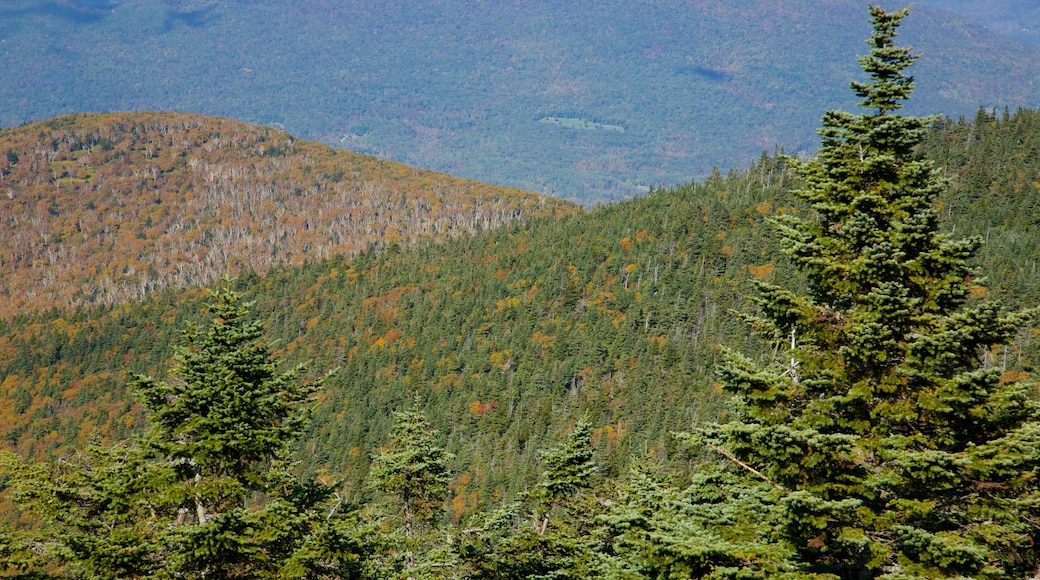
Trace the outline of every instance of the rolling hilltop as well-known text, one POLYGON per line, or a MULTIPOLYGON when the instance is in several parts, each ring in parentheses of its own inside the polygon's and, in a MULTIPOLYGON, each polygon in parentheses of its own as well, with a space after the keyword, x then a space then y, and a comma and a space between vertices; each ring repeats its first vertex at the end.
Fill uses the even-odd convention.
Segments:
POLYGON ((463 180, 297 139, 284 131, 223 119, 184 114, 127 113, 69 116, 0 131, 0 299, 0 319, 39 309, 142 299, 150 290, 206 284, 224 274, 250 270, 263 272, 277 264, 299 264, 341 254, 351 256, 368 247, 412 243, 421 238, 440 239, 540 216, 574 213, 575 205, 531 193, 463 180))
POLYGON ((925 0, 921 4, 951 11, 977 22, 1002 35, 1024 42, 1040 45, 1040 6, 1030 0, 925 0))
MULTIPOLYGON (((0 126, 84 111, 173 110, 224 116, 282 128, 300 137, 485 182, 506 184, 591 204, 707 176, 713 167, 744 167, 764 150, 814 151, 816 122, 826 109, 855 107, 845 87, 856 74, 855 56, 865 52, 864 2, 853 0, 664 1, 475 3, 456 0, 367 2, 160 0, 8 0, 0 8, 0 126)), ((1015 42, 952 13, 918 5, 900 36, 924 56, 914 69, 921 96, 908 105, 914 114, 973 115, 979 106, 1040 106, 1040 47, 1015 42)))

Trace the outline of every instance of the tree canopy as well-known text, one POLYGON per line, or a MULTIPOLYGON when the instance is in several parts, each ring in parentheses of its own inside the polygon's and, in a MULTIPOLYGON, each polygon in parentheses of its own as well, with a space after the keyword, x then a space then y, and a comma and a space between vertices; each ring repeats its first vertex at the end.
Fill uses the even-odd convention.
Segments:
POLYGON ((756 313, 744 315, 756 332, 774 345, 775 358, 765 366, 733 352, 719 371, 726 389, 734 394, 740 418, 708 434, 749 472, 783 490, 780 536, 791 545, 806 570, 846 577, 1019 577, 1035 570, 1040 559, 1034 542, 1040 531, 1036 523, 1038 410, 1032 385, 1003 377, 990 355, 992 347, 1008 344, 1036 310, 1007 313, 996 303, 970 299, 980 281, 968 262, 981 240, 974 238, 956 240, 940 231, 935 202, 945 180, 915 152, 931 119, 897 115, 915 84, 905 71, 917 58, 893 42, 906 10, 889 12, 872 5, 871 53, 859 60, 870 81, 851 83, 866 113, 832 111, 823 116, 820 153, 797 166, 803 182, 793 193, 811 206, 810 217, 781 216, 774 220, 785 253, 809 281, 805 294, 760 281, 756 313))

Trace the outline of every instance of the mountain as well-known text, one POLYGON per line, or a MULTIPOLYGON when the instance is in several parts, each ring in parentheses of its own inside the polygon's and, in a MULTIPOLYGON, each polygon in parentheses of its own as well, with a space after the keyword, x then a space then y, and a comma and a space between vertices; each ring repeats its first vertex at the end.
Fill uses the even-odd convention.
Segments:
MULTIPOLYGON (((647 453, 677 465, 690 461, 669 434, 731 413, 714 373, 720 345, 765 355, 730 309, 745 308, 752 277, 796 288, 803 284, 777 250, 768 217, 805 210, 785 192, 792 182, 782 160, 766 156, 748 168, 590 211, 559 217, 542 217, 444 241, 364 252, 239 277, 238 287, 254 301, 279 356, 291 363, 310 361, 310 374, 339 367, 315 404, 315 425, 297 451, 307 468, 341 475, 359 498, 371 451, 384 443, 392 420, 387 410, 411 405, 416 395, 455 457, 457 514, 472 510, 482 498, 503 497, 530 484, 538 475, 538 457, 577 417, 588 416, 599 455, 609 474, 620 473, 633 455, 647 453)), ((155 373, 163 369, 184 325, 198 319, 202 291, 166 289, 138 301, 40 313, 0 324, 0 443, 26 457, 41 457, 84 445, 94 435, 117 440, 141 427, 140 407, 126 391, 124 371, 155 373)), ((929 136, 922 150, 948 175, 952 188, 941 197, 942 218, 955 237, 979 235, 987 241, 976 263, 989 282, 973 290, 1015 306, 1040 304, 1040 210, 1040 169, 1035 152, 1040 144, 1040 112, 1023 111, 1005 117, 982 112, 970 122, 946 120, 929 136)), ((1034 373, 1040 358, 1040 340, 1028 330, 1010 348, 981 354, 987 362, 1007 372, 1034 373)))
POLYGON ((997 33, 1016 40, 1040 46, 1040 6, 1032 0, 925 0, 919 4, 949 11, 980 24, 997 33))
MULTIPOLYGON (((591 204, 707 176, 713 167, 744 167, 763 150, 812 151, 816 146, 815 126, 825 109, 855 107, 845 87, 858 76, 853 55, 865 53, 865 4, 854 0, 663 0, 567 2, 477 3, 452 0, 379 2, 156 0, 8 0, 0 10, 0 125, 9 126, 66 113, 143 109, 183 111, 224 116, 282 128, 304 138, 481 181, 505 184, 591 204)), ((915 69, 920 96, 910 112, 972 116, 979 106, 1040 106, 1040 48, 1015 42, 952 13, 921 4, 906 22, 902 36, 925 55, 915 69)))
POLYGON ((67 116, 0 131, 0 258, 0 319, 39 309, 138 299, 159 288, 206 284, 227 273, 266 271, 276 264, 299 264, 341 254, 351 256, 366 248, 413 243, 422 238, 439 239, 539 216, 571 214, 579 209, 566 202, 527 192, 463 180, 300 140, 283 131, 219 118, 167 113, 124 113, 67 116))

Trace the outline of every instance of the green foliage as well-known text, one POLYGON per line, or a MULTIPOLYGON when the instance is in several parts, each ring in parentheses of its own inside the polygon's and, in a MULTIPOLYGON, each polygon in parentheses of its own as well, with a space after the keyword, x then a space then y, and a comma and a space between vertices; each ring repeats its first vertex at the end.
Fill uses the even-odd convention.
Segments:
POLYGON ((811 217, 780 216, 776 220, 784 251, 809 280, 809 293, 802 295, 760 282, 759 315, 746 317, 758 333, 774 344, 777 355, 772 365, 762 366, 748 358, 730 353, 719 372, 727 389, 737 397, 740 420, 704 433, 726 447, 729 458, 783 491, 780 532, 807 570, 825 571, 845 577, 999 577, 1032 573, 1040 559, 1032 545, 1040 530, 1032 524, 1037 454, 1030 442, 1040 413, 1028 386, 1003 379, 986 357, 993 345, 1007 345, 1035 310, 1009 314, 993 303, 968 303, 975 275, 968 261, 980 240, 954 240, 940 232, 935 200, 945 183, 915 152, 931 120, 895 115, 914 83, 903 71, 917 59, 893 43, 896 28, 907 12, 871 8, 874 30, 871 53, 860 61, 871 82, 852 84, 868 113, 829 112, 823 118, 821 152, 798 168, 805 183, 793 193, 811 205, 811 217))
POLYGON ((591 443, 591 425, 587 418, 581 418, 568 433, 564 441, 542 453, 545 469, 534 491, 522 495, 523 504, 506 504, 485 518, 481 527, 479 541, 468 544, 463 552, 468 568, 481 578, 558 580, 588 578, 595 574, 601 549, 604 541, 596 517, 606 508, 593 489, 600 469, 594 458, 591 443))
POLYGON ((429 427, 416 399, 415 405, 411 410, 394 413, 395 421, 389 448, 377 454, 373 459, 369 476, 371 486, 400 502, 406 536, 412 536, 416 527, 435 523, 441 514, 448 491, 448 485, 453 479, 448 464, 452 457, 434 442, 435 433, 429 427))
MULTIPOLYGON (((457 487, 452 519, 473 513, 481 499, 501 499, 534 484, 540 475, 537 451, 556 439, 552 435, 588 410, 605 475, 613 478, 626 471, 627 456, 648 447, 675 459, 669 432, 683 425, 700 424, 726 412, 726 397, 712 389, 719 344, 744 350, 752 362, 769 350, 745 339, 746 330, 727 311, 742 307, 748 278, 784 285, 775 292, 796 295, 803 284, 780 253, 765 220, 778 214, 806 215, 804 207, 784 194, 792 173, 780 157, 764 154, 753 167, 564 219, 545 219, 439 244, 313 262, 307 266, 241 276, 237 288, 249 288, 277 355, 292 363, 313 360, 317 368, 343 367, 318 396, 312 426, 294 448, 305 468, 344 475, 348 493, 358 493, 369 468, 369 450, 384 444, 393 425, 385 409, 408 405, 416 392, 422 395, 430 423, 442 431, 444 448, 457 456, 451 469, 471 482, 457 487)), ((177 330, 196 319, 202 291, 167 291, 125 305, 52 311, 0 323, 0 439, 24 457, 40 460, 85 448, 93 432, 108 442, 123 440, 145 428, 140 406, 124 386, 123 372, 159 373, 179 337, 177 330)), ((1035 163, 1040 114, 1021 110, 1005 118, 987 113, 978 122, 946 121, 928 133, 919 148, 951 177, 951 188, 939 197, 940 223, 962 234, 989 239, 971 265, 990 275, 984 288, 976 276, 971 290, 1019 307, 1040 301, 1036 266, 1040 258, 1040 229, 1034 218, 1040 167, 1035 163)), ((1008 377, 1033 371, 1038 343, 1032 331, 1024 331, 1009 345, 983 355, 1008 377)), ((794 321, 799 311, 793 302, 782 307, 794 321)), ((776 340, 789 344, 790 333, 777 332, 776 340)))
POLYGON ((11 487, 44 520, 35 539, 25 513, 7 540, 14 559, 28 558, 27 545, 42 546, 71 572, 139 565, 145 574, 155 561, 118 557, 152 541, 163 558, 158 574, 278 577, 804 578, 867 575, 1026 575, 1035 556, 1037 432, 1033 417, 1036 333, 1016 330, 1022 320, 977 300, 991 294, 1019 306, 1036 302, 1037 224, 1035 218, 1037 113, 1026 111, 936 123, 893 115, 909 86, 897 71, 914 57, 885 43, 884 25, 877 57, 864 63, 888 84, 860 83, 869 114, 833 113, 824 122, 825 151, 805 165, 798 200, 787 200, 792 160, 767 153, 749 168, 561 219, 541 219, 412 249, 389 243, 349 259, 338 257, 242 278, 269 339, 265 348, 242 302, 210 322, 183 332, 169 380, 140 379, 154 427, 145 441, 114 443, 146 430, 144 413, 118 380, 125 367, 146 375, 162 369, 179 327, 198 319, 198 291, 158 293, 139 303, 46 312, 0 322, 0 438, 26 459, 63 456, 65 463, 30 464, 10 459, 11 487), (312 359, 317 367, 343 367, 310 396, 291 365, 312 359), (748 283, 760 289, 753 309, 742 317, 767 340, 757 345, 726 311, 740 306, 748 283), (690 450, 673 429, 737 416, 741 421, 701 429, 702 454, 690 450), (974 258, 968 244, 935 233, 940 226, 990 240, 974 258), (919 153, 937 161, 951 178, 951 191, 940 191, 919 153), (732 402, 713 385, 712 367, 721 359, 732 402), (299 473, 335 473, 344 477, 343 488, 321 483, 299 473), (646 452, 653 464, 625 473, 632 456, 646 452), (776 237, 791 251, 789 261, 774 251, 776 237), (101 533, 100 523, 120 532, 115 543, 101 533), (309 396, 315 399, 313 423, 305 422, 309 396), (993 273, 986 288, 976 270, 993 273), (793 261, 809 280, 792 275, 793 261))
POLYGON ((444 517, 445 503, 453 477, 448 464, 454 458, 435 442, 436 434, 429 426, 416 397, 412 409, 394 413, 395 421, 388 446, 373 457, 368 479, 369 485, 389 498, 375 514, 384 529, 380 543, 384 547, 369 565, 376 577, 423 578, 442 577, 443 571, 457 565, 457 556, 438 528, 444 517))
POLYGON ((812 575, 799 575, 790 559, 791 550, 776 539, 772 531, 782 517, 776 503, 777 491, 763 482, 743 482, 739 475, 718 470, 708 463, 700 468, 685 489, 661 478, 656 467, 645 461, 632 468, 618 491, 616 502, 609 512, 600 518, 611 541, 611 549, 602 555, 600 569, 603 577, 613 579, 679 578, 806 578, 812 575))
POLYGON ((587 418, 582 418, 569 433, 565 441, 559 445, 545 451, 542 459, 546 467, 544 471, 535 496, 544 504, 547 510, 569 498, 581 490, 592 486, 598 469, 593 460, 593 452, 591 434, 591 425, 587 418))
POLYGON ((250 318, 252 304, 242 302, 238 294, 227 285, 214 293, 210 311, 214 319, 204 334, 190 326, 183 334, 182 345, 174 349, 173 372, 178 380, 166 381, 138 375, 131 384, 146 404, 152 429, 147 442, 175 465, 183 479, 214 478, 232 480, 245 488, 263 484, 263 475, 270 459, 284 454, 287 444, 299 435, 308 418, 307 404, 310 396, 320 388, 322 382, 301 383, 296 381, 300 366, 279 373, 267 350, 260 342, 263 333, 261 322, 250 318))
POLYGON ((161 490, 170 475, 150 461, 140 447, 130 445, 107 448, 95 443, 85 451, 52 464, 26 464, 9 455, 3 460, 11 479, 15 501, 30 508, 45 524, 39 543, 51 559, 68 563, 72 571, 89 577, 106 578, 144 577, 153 574, 162 566, 166 551, 161 539, 164 523, 156 512, 164 512, 161 490))
POLYGON ((17 502, 30 507, 43 523, 39 542, 48 549, 50 560, 69 564, 80 575, 109 578, 174 576, 192 578, 350 576, 364 544, 342 527, 349 519, 329 485, 296 477, 288 448, 306 424, 310 397, 326 381, 298 382, 299 366, 280 373, 261 342, 262 327, 228 280, 214 293, 209 308, 213 317, 203 332, 190 325, 174 352, 173 381, 137 376, 133 382, 150 411, 151 429, 142 440, 110 448, 95 443, 86 452, 53 464, 32 465, 7 461, 17 502))

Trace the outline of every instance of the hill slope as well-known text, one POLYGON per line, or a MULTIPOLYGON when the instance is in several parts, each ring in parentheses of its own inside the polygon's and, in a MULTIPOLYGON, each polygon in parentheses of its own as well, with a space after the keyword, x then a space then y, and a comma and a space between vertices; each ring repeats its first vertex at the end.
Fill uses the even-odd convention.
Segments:
MULTIPOLYGON (((853 56, 867 50, 860 40, 867 35, 865 3, 851 0, 648 1, 563 3, 551 0, 516 3, 475 3, 458 0, 366 2, 161 0, 8 0, 0 10, 0 125, 83 111, 160 109, 220 115, 285 128, 306 138, 486 182, 506 184, 586 202, 612 199, 708 174, 713 166, 738 167, 777 145, 791 152, 816 148, 816 122, 826 109, 855 107, 845 87, 859 75, 853 56)), ((971 116, 979 106, 1040 106, 1040 49, 1011 41, 951 14, 919 5, 904 25, 904 39, 925 54, 915 70, 920 96, 911 112, 971 116)))
POLYGON ((1030 0, 924 0, 920 4, 950 11, 983 25, 993 31, 1013 39, 1040 46, 1040 5, 1030 0))
POLYGON ((352 255, 373 244, 379 247, 495 227, 518 219, 575 212, 576 206, 527 192, 470 182, 296 139, 283 131, 222 119, 183 114, 136 113, 70 116, 0 131, 0 264, 0 319, 33 309, 139 299, 147 292, 165 287, 205 284, 224 274, 250 269, 262 272, 277 264, 298 264, 340 254, 352 255))
MULTIPOLYGON (((372 449, 384 443, 392 409, 411 402, 416 393, 457 459, 456 508, 465 512, 479 499, 528 485, 538 473, 537 451, 548 446, 576 417, 588 412, 603 463, 616 474, 631 455, 646 450, 679 463, 684 460, 668 433, 727 412, 726 401, 713 387, 718 344, 751 350, 744 328, 727 309, 743 307, 750 276, 798 284, 771 241, 767 216, 799 210, 783 192, 787 184, 783 164, 765 157, 754 168, 564 218, 539 219, 441 243, 336 258, 240 279, 241 286, 254 299, 282 356, 294 362, 313 359, 312 372, 340 366, 315 410, 316 425, 299 451, 307 466, 343 473, 358 494, 372 449)), ((161 368, 184 323, 197 319, 201 292, 193 290, 110 307, 51 312, 0 325, 0 442, 29 457, 84 444, 95 433, 118 439, 139 426, 140 417, 120 375, 126 368, 149 373, 161 368)), ((1032 152, 1040 145, 1040 113, 1024 111, 1005 119, 982 114, 975 124, 948 122, 930 136, 924 150, 944 166, 954 185, 942 198, 943 217, 958 235, 983 235, 988 241, 978 261, 992 283, 987 292, 1013 305, 1040 304, 1040 225, 1036 220, 1040 169, 1032 152)), ((1040 353, 1036 332, 1029 331, 1008 351, 982 353, 986 360, 1008 372, 1034 372, 1040 353)))

